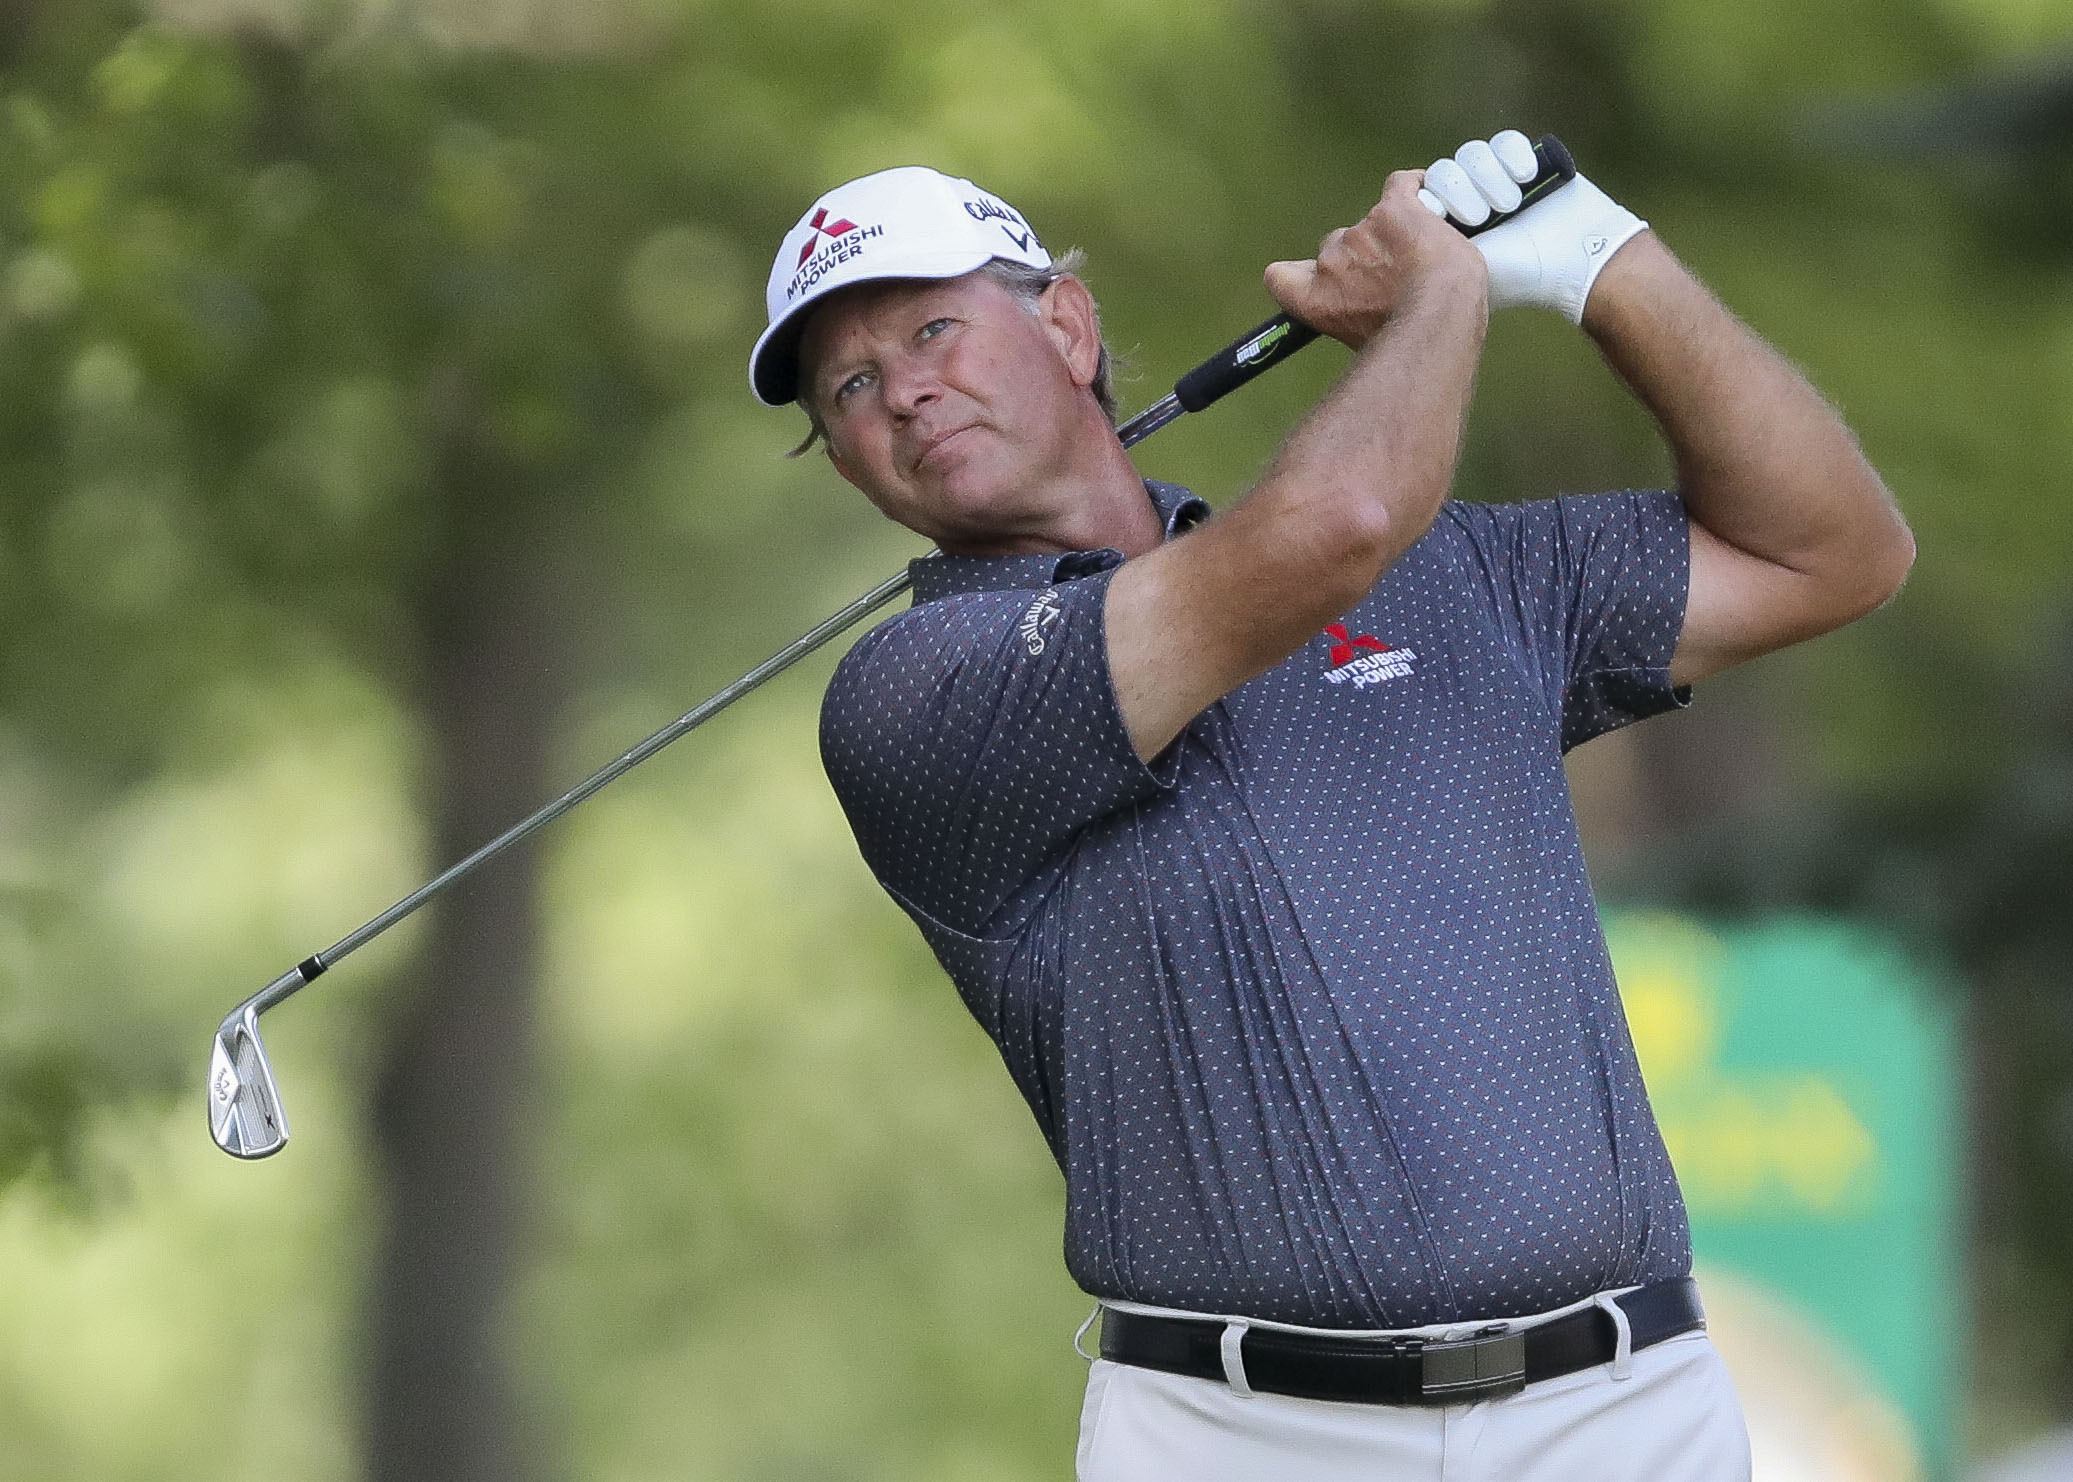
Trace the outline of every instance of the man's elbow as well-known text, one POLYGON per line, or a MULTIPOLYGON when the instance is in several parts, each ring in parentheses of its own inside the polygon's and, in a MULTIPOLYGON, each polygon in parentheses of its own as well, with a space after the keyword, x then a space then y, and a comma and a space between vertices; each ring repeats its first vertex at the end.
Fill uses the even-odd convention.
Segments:
POLYGON ((1357 487, 1336 488, 1322 483, 1309 491, 1301 520, 1282 520, 1262 564, 1278 574, 1276 585, 1301 594, 1302 605, 1324 615, 1318 621, 1328 621, 1356 605, 1409 542, 1401 521, 1384 501, 1357 487))
POLYGON ((1916 559, 1917 545, 1912 531, 1885 487, 1874 478, 1877 515, 1856 532, 1848 580, 1842 584, 1845 610, 1840 622, 1850 622, 1884 606, 1900 591, 1916 559))
POLYGON ((1878 605, 1882 605, 1898 593, 1911 570, 1917 555, 1917 544, 1911 529, 1896 511, 1895 519, 1896 529, 1885 574, 1886 579, 1878 605))

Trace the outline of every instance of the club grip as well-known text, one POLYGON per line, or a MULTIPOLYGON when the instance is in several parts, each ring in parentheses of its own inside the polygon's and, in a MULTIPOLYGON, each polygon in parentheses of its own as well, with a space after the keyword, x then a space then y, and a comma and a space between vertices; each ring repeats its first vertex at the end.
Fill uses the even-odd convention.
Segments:
MULTIPOLYGON (((1280 313, 1199 364, 1176 382, 1173 395, 1185 412, 1198 412, 1282 362, 1318 337, 1318 331, 1280 313)), ((1522 204, 1512 212, 1492 217, 1476 228, 1456 227, 1469 237, 1502 223, 1574 177, 1576 169, 1568 150, 1555 135, 1544 135, 1534 149, 1539 168, 1533 178, 1522 185, 1522 204)))
POLYGON ((1577 170, 1567 148, 1554 134, 1545 134, 1533 148, 1538 168, 1533 178, 1521 185, 1522 198, 1519 206, 1503 214, 1493 214, 1478 226, 1468 227, 1453 223, 1464 235, 1472 237, 1503 224, 1573 178, 1577 170))
POLYGON ((1191 413, 1204 408, 1284 360, 1317 338, 1319 331, 1282 313, 1256 327, 1248 335, 1212 355, 1184 376, 1175 384, 1174 395, 1184 410, 1191 413))

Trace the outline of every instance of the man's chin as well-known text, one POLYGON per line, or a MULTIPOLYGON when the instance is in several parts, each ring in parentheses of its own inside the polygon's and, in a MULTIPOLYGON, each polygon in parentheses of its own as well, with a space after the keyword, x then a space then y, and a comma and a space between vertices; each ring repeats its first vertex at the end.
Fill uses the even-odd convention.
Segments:
POLYGON ((938 543, 987 543, 1017 537, 1037 524, 1037 513, 1025 504, 1027 485, 998 471, 967 467, 953 471, 951 476, 941 481, 928 500, 929 512, 939 527, 938 543))

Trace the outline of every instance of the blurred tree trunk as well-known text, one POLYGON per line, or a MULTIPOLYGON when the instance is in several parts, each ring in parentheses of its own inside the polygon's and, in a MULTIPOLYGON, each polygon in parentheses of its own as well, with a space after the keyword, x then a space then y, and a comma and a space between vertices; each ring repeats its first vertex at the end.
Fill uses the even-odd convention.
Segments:
MULTIPOLYGON (((529 840, 460 885, 432 911, 429 939, 407 1000, 394 1020, 376 1090, 375 1135, 387 1200, 387 1225, 370 1294, 372 1338, 365 1395, 366 1475, 379 1482, 522 1482, 542 1470, 507 1362, 503 1328, 512 1275, 520 1263, 532 1175, 526 1123, 535 1092, 536 854, 529 840)), ((559 708, 556 613, 564 610, 542 473, 485 447, 478 420, 462 414, 446 439, 439 494, 445 537, 424 573, 416 612, 426 654, 423 700, 441 771, 433 856, 441 867, 480 846, 543 799, 546 724, 559 708)))
POLYGON ((7 0, 0 7, 0 71, 15 66, 28 51, 28 45, 47 0, 7 0))

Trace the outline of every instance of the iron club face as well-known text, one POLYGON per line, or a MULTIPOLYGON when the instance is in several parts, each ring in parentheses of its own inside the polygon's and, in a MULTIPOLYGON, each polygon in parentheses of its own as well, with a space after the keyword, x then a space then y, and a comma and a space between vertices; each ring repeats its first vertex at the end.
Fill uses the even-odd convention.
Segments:
POLYGON ((212 1050, 208 1088, 211 1135, 225 1152, 247 1159, 259 1159, 281 1150, 288 1138, 288 1126, 258 1028, 259 1005, 250 1001, 227 1016, 217 1032, 212 1050))

